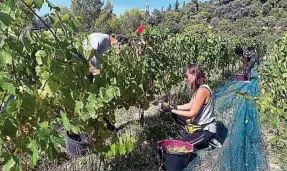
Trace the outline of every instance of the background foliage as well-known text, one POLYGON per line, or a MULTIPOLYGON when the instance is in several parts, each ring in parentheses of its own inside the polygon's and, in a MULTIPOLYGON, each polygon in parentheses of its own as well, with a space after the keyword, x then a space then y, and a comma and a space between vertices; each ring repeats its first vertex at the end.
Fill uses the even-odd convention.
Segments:
POLYGON ((32 169, 40 158, 54 159, 63 144, 63 137, 54 129, 61 125, 70 132, 79 133, 85 132, 91 134, 90 141, 93 147, 93 152, 107 156, 115 155, 117 150, 121 155, 132 150, 132 137, 124 141, 106 128, 104 118, 114 122, 114 112, 119 108, 127 108, 140 105, 147 109, 149 102, 159 95, 165 95, 173 85, 180 84, 183 79, 183 67, 190 62, 199 63, 209 75, 220 74, 224 75, 229 71, 237 70, 238 60, 233 53, 234 47, 240 45, 251 48, 262 57, 268 55, 261 71, 262 79, 262 99, 258 100, 262 118, 268 123, 272 123, 276 131, 274 141, 277 149, 286 148, 286 78, 286 37, 276 43, 274 51, 272 42, 283 33, 285 28, 286 4, 283 0, 257 1, 253 0, 237 1, 213 1, 202 3, 195 1, 179 4, 169 5, 167 9, 154 9, 148 18, 146 12, 135 9, 130 10, 118 17, 114 14, 112 5, 109 0, 105 5, 102 1, 73 1, 73 8, 58 8, 46 0, 7 0, 0 3, 0 61, 1 71, 0 76, 1 100, 2 106, 14 96, 13 100, 2 111, 0 117, 0 141, 1 151, 0 158, 4 170, 14 169, 23 171, 28 160, 32 169), (152 28, 147 39, 148 44, 139 56, 136 44, 132 43, 125 46, 121 55, 115 55, 111 51, 102 57, 103 72, 91 81, 87 79, 88 69, 88 61, 78 54, 87 55, 82 46, 82 41, 89 32, 97 31, 121 34, 128 37, 134 36, 136 28, 140 25, 150 23, 152 28), (43 17, 37 16, 34 10, 41 8, 44 2, 48 3, 52 13, 43 17))

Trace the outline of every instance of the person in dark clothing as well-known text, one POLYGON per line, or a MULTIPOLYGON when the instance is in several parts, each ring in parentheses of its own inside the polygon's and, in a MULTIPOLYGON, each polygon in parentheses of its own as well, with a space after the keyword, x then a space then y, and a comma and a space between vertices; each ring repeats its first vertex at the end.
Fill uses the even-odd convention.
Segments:
POLYGON ((258 69, 260 65, 260 61, 259 57, 255 53, 241 47, 236 47, 235 49, 235 53, 243 58, 243 71, 245 78, 245 80, 250 80, 251 76, 251 71, 254 67, 256 63, 257 65, 257 69, 258 69))

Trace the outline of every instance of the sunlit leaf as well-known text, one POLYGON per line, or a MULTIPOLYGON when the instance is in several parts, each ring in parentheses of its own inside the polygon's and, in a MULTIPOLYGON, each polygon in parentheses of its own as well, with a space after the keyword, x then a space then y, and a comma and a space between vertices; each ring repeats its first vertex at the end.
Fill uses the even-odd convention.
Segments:
POLYGON ((38 65, 42 65, 43 64, 42 60, 45 56, 46 58, 46 52, 44 50, 40 50, 36 52, 35 57, 36 55, 36 60, 38 64, 38 65))
POLYGON ((9 160, 3 163, 3 169, 2 167, 3 171, 9 171, 14 167, 16 163, 12 157, 9 159, 9 160))
POLYGON ((36 8, 40 10, 42 7, 44 3, 44 0, 35 0, 36 8))
POLYGON ((70 130, 71 128, 70 122, 68 118, 67 117, 66 113, 65 113, 62 111, 60 111, 60 114, 62 119, 63 125, 66 130, 70 130))
POLYGON ((62 20, 64 22, 68 22, 70 17, 69 13, 67 13, 63 15, 62 20))
POLYGON ((37 163, 39 156, 37 146, 35 141, 30 141, 30 142, 27 147, 28 148, 32 151, 31 166, 34 167, 37 163))
POLYGON ((6 51, 2 50, 0 50, 0 64, 4 66, 6 66, 8 64, 12 64, 12 57, 10 53, 6 51))

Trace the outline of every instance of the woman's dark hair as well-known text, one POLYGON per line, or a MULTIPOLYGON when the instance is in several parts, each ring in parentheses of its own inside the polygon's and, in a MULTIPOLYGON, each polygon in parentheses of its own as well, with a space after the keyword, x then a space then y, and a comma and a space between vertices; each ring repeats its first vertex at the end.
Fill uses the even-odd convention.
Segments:
POLYGON ((189 64, 186 66, 185 73, 194 74, 196 78, 195 77, 195 82, 193 86, 190 88, 194 91, 197 90, 200 86, 201 85, 207 82, 207 79, 204 73, 200 67, 196 64, 189 64))
POLYGON ((239 55, 243 55, 243 51, 244 52, 242 48, 243 47, 236 47, 234 51, 235 53, 235 54, 239 55))

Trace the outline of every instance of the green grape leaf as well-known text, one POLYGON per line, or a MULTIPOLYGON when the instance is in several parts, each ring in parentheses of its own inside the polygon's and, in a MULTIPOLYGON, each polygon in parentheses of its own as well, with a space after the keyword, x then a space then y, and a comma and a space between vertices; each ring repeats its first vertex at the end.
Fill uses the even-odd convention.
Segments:
POLYGON ((68 118, 67 117, 66 113, 62 111, 60 111, 60 113, 62 120, 64 128, 69 131, 71 128, 70 122, 68 118))
POLYGON ((106 158, 109 158, 113 156, 112 152, 110 151, 108 151, 105 155, 106 158))
POLYGON ((44 98, 49 97, 54 97, 53 93, 50 88, 48 83, 49 82, 45 80, 41 80, 42 85, 40 89, 38 89, 38 93, 40 96, 40 97, 44 99, 44 98))
POLYGON ((30 7, 32 5, 33 1, 34 0, 25 0, 25 4, 26 2, 30 7))
POLYGON ((39 11, 41 9, 44 3, 44 0, 35 0, 36 7, 39 11))
POLYGON ((120 155, 125 155, 126 153, 125 144, 120 144, 120 146, 119 151, 120 155))
POLYGON ((3 163, 3 169, 2 167, 3 171, 9 171, 14 167, 16 163, 12 157, 8 160, 8 161, 3 163))
POLYGON ((37 148, 36 142, 32 140, 28 145, 27 148, 31 150, 32 154, 31 162, 31 166, 34 167, 36 165, 39 158, 39 156, 37 148))
POLYGON ((134 146, 133 142, 129 139, 127 137, 126 143, 126 147, 127 153, 129 153, 133 151, 134 147, 134 146))
POLYGON ((41 128, 49 128, 49 122, 47 121, 45 121, 39 124, 41 128))
POLYGON ((118 148, 120 155, 122 155, 126 154, 126 149, 124 141, 120 141, 119 146, 118 144, 119 148, 119 150, 118 148))
POLYGON ((90 94, 87 100, 85 108, 86 108, 87 116, 86 116, 87 118, 85 119, 94 118, 96 117, 96 112, 95 108, 96 102, 96 98, 94 94, 90 94))
POLYGON ((8 26, 12 23, 14 19, 9 15, 5 13, 0 11, 0 21, 1 21, 7 26, 8 26))
POLYGON ((50 1, 46 0, 46 4, 47 3, 49 8, 51 9, 49 10, 55 9, 56 11, 60 11, 61 9, 57 6, 53 5, 50 1))
POLYGON ((112 144, 110 147, 110 151, 113 156, 116 155, 116 151, 117 153, 116 148, 116 144, 112 144))
POLYGON ((47 54, 46 53, 44 50, 40 50, 36 52, 35 57, 36 55, 36 60, 38 64, 38 65, 42 65, 43 63, 42 59, 45 57, 46 57, 47 54))
POLYGON ((0 64, 4 66, 6 66, 8 64, 12 64, 12 57, 10 53, 6 51, 2 50, 1 52, 0 50, 0 64))
POLYGON ((71 124, 71 129, 73 133, 79 133, 80 132, 80 128, 76 126, 72 125, 71 124))
POLYGON ((62 20, 64 22, 68 22, 70 18, 70 17, 69 13, 67 13, 63 15, 62 20))
POLYGON ((16 137, 16 133, 18 129, 17 125, 16 125, 15 121, 14 121, 11 119, 6 119, 4 122, 3 131, 4 135, 6 135, 10 137, 14 137, 12 138, 16 137))
POLYGON ((15 86, 14 88, 13 84, 6 82, 0 82, 0 85, 3 90, 7 91, 8 94, 15 94, 15 86))
POLYGON ((75 111, 74 109, 75 113, 75 114, 80 115, 81 115, 81 114, 83 111, 84 103, 81 101, 76 101, 75 106, 75 111))
POLYGON ((9 6, 11 9, 15 8, 15 0, 6 0, 6 3, 8 1, 9 6))

